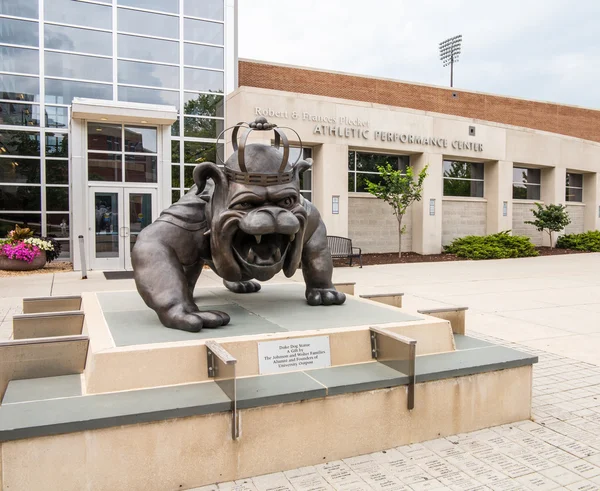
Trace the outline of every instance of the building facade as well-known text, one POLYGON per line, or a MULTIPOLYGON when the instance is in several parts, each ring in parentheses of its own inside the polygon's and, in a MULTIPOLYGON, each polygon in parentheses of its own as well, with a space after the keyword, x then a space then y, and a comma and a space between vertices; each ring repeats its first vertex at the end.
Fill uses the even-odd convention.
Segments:
POLYGON ((191 171, 197 161, 212 160, 224 150, 214 142, 224 127, 226 95, 236 86, 237 67, 236 32, 237 2, 232 0, 0 0, 0 237, 17 224, 56 238, 62 243, 63 257, 73 259, 77 269, 81 265, 78 236, 82 235, 87 266, 93 269, 130 269, 130 253, 138 232, 191 186, 191 171))
POLYGON ((231 121, 241 121, 260 115, 279 125, 292 127, 299 133, 305 154, 313 157, 313 168, 302 187, 320 210, 330 234, 349 237, 365 252, 391 252, 398 249, 398 225, 389 205, 365 192, 366 180, 378 181, 377 165, 388 164, 400 170, 409 165, 417 172, 428 166, 422 201, 412 206, 404 221, 403 249, 423 254, 438 253, 455 238, 473 234, 481 235, 510 230, 514 233, 530 236, 535 245, 547 245, 547 237, 525 222, 533 218, 531 211, 535 203, 565 203, 571 219, 567 234, 598 229, 600 212, 600 142, 600 112, 591 110, 384 80, 248 61, 240 61, 240 87, 228 97, 227 117, 231 121))

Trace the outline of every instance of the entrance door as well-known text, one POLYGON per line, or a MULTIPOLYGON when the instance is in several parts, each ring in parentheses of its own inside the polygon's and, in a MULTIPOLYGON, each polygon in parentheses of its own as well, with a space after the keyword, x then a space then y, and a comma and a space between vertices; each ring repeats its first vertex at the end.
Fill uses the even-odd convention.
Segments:
POLYGON ((90 265, 91 269, 114 270, 131 270, 131 252, 136 241, 138 234, 157 217, 157 198, 155 189, 110 187, 92 187, 90 191, 91 204, 90 215, 90 226, 91 256, 90 265))

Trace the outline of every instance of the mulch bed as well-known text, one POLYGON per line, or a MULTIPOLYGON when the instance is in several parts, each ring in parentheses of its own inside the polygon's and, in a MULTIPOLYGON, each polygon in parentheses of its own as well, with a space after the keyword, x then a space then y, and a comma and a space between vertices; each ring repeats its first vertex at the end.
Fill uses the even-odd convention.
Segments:
POLYGON ((59 261, 54 261, 50 263, 47 263, 43 268, 35 270, 27 271, 14 271, 0 270, 0 277, 9 277, 26 276, 38 274, 44 274, 57 273, 68 272, 73 271, 73 267, 71 262, 59 261))
MULTIPOLYGON (((443 254, 422 255, 412 252, 404 252, 399 260, 397 252, 389 253, 363 254, 362 259, 363 265, 379 265, 388 264, 411 263, 441 262, 452 261, 469 261, 470 259, 461 258, 453 254, 443 254)), ((540 256, 560 255, 569 254, 576 254, 585 253, 584 251, 580 251, 568 249, 551 249, 548 247, 535 247, 540 256)), ((348 260, 336 259, 333 262, 335 267, 348 267, 348 260)), ((357 260, 353 260, 353 266, 358 266, 359 264, 357 260)))

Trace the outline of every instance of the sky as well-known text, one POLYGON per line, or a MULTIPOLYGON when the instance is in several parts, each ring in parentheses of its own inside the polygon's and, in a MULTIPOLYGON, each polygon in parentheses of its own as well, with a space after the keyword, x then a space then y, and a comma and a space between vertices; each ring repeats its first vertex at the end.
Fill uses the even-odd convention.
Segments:
POLYGON ((332 0, 239 0, 239 57, 449 87, 451 68, 443 66, 439 58, 439 42, 458 34, 463 36, 462 51, 454 72, 454 87, 462 89, 600 109, 600 0, 332 0))

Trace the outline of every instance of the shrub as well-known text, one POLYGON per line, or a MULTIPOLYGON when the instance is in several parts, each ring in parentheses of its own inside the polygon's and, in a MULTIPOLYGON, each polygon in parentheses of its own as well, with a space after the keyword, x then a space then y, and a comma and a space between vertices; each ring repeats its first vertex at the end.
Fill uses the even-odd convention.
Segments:
POLYGON ((459 257, 478 260, 483 259, 491 259, 512 258, 537 256, 538 253, 528 237, 524 236, 511 236, 507 230, 496 234, 484 236, 468 236, 454 240, 451 244, 445 247, 445 252, 457 255, 459 257))
POLYGON ((600 252, 600 231, 596 230, 578 234, 570 234, 559 237, 556 246, 557 248, 572 249, 581 251, 600 252))

